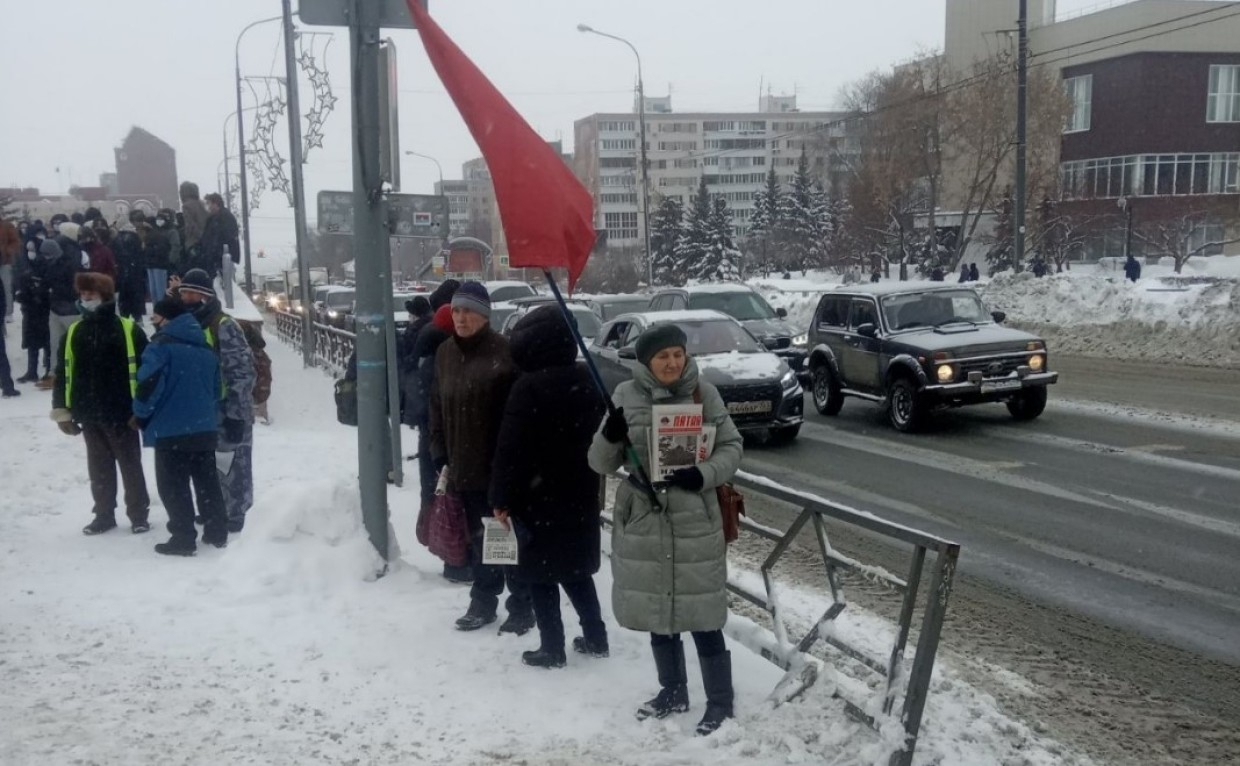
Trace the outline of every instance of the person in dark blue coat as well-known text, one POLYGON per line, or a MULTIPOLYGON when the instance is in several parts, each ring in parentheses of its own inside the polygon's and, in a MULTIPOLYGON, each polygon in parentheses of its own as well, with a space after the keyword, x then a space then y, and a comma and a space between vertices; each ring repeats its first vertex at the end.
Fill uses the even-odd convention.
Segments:
POLYGON ((223 397, 223 381, 215 352, 209 347, 204 329, 179 301, 164 298, 155 305, 152 313, 158 331, 143 353, 138 376, 138 392, 132 407, 138 425, 142 428, 145 444, 155 448, 157 489, 170 518, 167 527, 172 539, 154 547, 158 554, 188 556, 195 554, 197 535, 193 494, 197 496, 198 512, 204 519, 203 542, 221 549, 227 544, 227 517, 216 464, 218 403, 223 397))
POLYGON ((1141 273, 1141 264, 1131 253, 1127 258, 1125 263, 1124 270, 1126 279, 1135 283, 1140 279, 1141 273))

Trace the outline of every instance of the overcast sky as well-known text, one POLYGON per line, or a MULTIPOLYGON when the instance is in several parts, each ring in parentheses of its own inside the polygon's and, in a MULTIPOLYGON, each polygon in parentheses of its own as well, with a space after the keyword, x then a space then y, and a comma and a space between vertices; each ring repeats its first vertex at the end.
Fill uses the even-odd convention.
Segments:
MULTIPOLYGON (((580 22, 629 39, 642 53, 647 94, 672 95, 674 110, 755 110, 761 86, 776 94, 796 93, 802 110, 832 109, 842 86, 873 70, 910 58, 920 50, 942 45, 945 0, 431 0, 430 12, 544 137, 571 144, 574 120, 592 113, 632 109, 635 77, 633 55, 621 44, 575 30, 580 22)), ((234 108, 233 53, 236 34, 249 22, 281 13, 279 0, 0 0, 6 33, 0 88, 6 96, 0 127, 0 185, 35 186, 48 193, 97 184, 99 173, 114 170, 113 150, 133 125, 141 125, 176 148, 179 178, 198 181, 204 192, 218 188, 217 170, 223 155, 223 124, 234 108)), ((459 177, 461 163, 479 153, 426 60, 415 31, 391 30, 400 57, 400 145, 438 158, 448 179, 459 177)), ((305 170, 310 211, 317 190, 350 188, 347 30, 315 26, 311 31, 334 32, 326 63, 340 103, 325 126, 325 148, 312 151, 305 170)), ((245 36, 241 50, 242 75, 283 74, 278 22, 256 27, 245 36)), ((254 217, 255 244, 283 253, 291 239, 291 211, 282 195, 266 194, 254 217)), ((429 193, 438 173, 431 162, 405 156, 402 192, 429 193)), ((1097 0, 1059 0, 1060 11, 1093 4, 1097 0)), ((287 157, 287 125, 277 127, 280 152, 287 157)), ((303 80, 303 114, 310 90, 303 80)))

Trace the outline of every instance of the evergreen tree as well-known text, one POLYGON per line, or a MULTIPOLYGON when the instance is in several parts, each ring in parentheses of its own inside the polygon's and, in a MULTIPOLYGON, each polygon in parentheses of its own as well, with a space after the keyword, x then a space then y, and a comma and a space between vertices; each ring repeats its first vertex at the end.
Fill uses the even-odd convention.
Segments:
POLYGON ((993 244, 985 257, 989 265, 988 273, 992 276, 1001 271, 1016 269, 1014 243, 1013 204, 1010 188, 1005 194, 999 205, 998 218, 993 244))
POLYGON ((774 166, 768 170, 765 186, 754 195, 752 212, 749 229, 749 261, 755 265, 767 276, 775 266, 779 235, 782 224, 782 212, 785 204, 783 195, 774 166))
POLYGON ((703 267, 711 241, 710 223, 712 206, 704 175, 700 181, 699 188, 691 200, 683 220, 675 251, 677 272, 681 277, 681 282, 688 278, 697 278, 703 267))
POLYGON ((836 227, 832 214, 831 204, 825 189, 820 181, 815 181, 812 186, 809 198, 809 226, 811 234, 807 249, 808 263, 819 268, 827 268, 830 264, 830 246, 836 227))
POLYGON ((676 249, 684 214, 684 206, 677 197, 665 197, 660 201, 651 224, 651 247, 653 262, 653 274, 655 283, 661 285, 678 284, 683 283, 683 275, 678 268, 676 249))
POLYGON ((715 196, 712 201, 709 216, 707 222, 708 244, 702 258, 691 272, 691 278, 702 281, 714 281, 735 282, 740 280, 741 254, 734 243, 733 218, 727 202, 722 196, 715 196))
POLYGON ((819 234, 819 227, 815 216, 814 183, 809 171, 807 152, 803 147, 791 191, 785 196, 782 211, 781 244, 786 255, 783 265, 786 270, 798 269, 804 272, 810 267, 817 249, 815 242, 819 234))

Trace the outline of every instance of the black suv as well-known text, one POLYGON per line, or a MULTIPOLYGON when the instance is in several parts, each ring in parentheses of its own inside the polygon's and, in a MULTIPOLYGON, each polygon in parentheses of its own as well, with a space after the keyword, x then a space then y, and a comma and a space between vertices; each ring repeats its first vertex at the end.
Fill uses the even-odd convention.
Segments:
POLYGON ((1047 399, 1047 386, 1056 382, 1059 374, 1050 371, 1045 343, 1036 336, 1000 325, 1005 318, 1003 312, 988 313, 973 288, 932 283, 894 282, 842 289, 826 294, 818 304, 809 329, 809 367, 812 379, 812 399, 820 414, 837 415, 846 397, 851 396, 886 405, 891 424, 900 431, 916 431, 933 409, 1004 401, 1014 419, 1031 421, 1043 412, 1047 399))
POLYGON ((715 310, 734 318, 766 348, 782 358, 804 384, 808 384, 809 376, 805 363, 808 337, 786 320, 787 312, 783 308, 775 310, 758 292, 748 285, 733 283, 715 283, 660 290, 651 300, 649 311, 715 310))

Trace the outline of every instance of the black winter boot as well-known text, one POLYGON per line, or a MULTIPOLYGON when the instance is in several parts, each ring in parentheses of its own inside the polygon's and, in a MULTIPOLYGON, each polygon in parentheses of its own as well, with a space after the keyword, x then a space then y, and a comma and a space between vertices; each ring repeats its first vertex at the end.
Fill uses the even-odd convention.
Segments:
POLYGON ((557 649, 541 648, 535 651, 527 651, 522 653, 522 662, 529 666, 548 669, 563 668, 566 663, 566 656, 563 648, 557 649))
POLYGON ((535 617, 532 611, 525 612, 510 613, 499 629, 499 634, 503 634, 507 633, 522 636, 529 632, 535 627, 536 623, 535 617))
POLYGON ((609 643, 605 634, 601 639, 589 639, 583 636, 575 637, 572 642, 573 650, 577 653, 597 658, 605 658, 609 657, 609 643))
POLYGON ((489 624, 493 623, 496 619, 496 613, 492 610, 487 610, 472 601, 466 614, 455 622, 456 629, 461 631, 468 632, 477 630, 489 624))
POLYGON ((687 711, 689 707, 684 651, 682 642, 677 641, 652 645, 661 691, 652 699, 647 701, 637 710, 636 715, 640 721, 650 718, 663 719, 673 714, 687 711))
POLYGON ((705 713, 696 728, 696 733, 701 736, 706 736, 716 731, 726 719, 733 717, 733 704, 734 698, 730 652, 726 651, 710 657, 699 657, 703 679, 703 684, 707 701, 705 713))
POLYGON ((96 516, 93 521, 82 529, 84 535, 91 536, 98 535, 116 528, 117 524, 114 517, 96 516))

